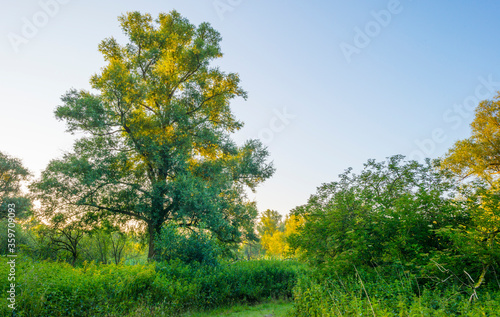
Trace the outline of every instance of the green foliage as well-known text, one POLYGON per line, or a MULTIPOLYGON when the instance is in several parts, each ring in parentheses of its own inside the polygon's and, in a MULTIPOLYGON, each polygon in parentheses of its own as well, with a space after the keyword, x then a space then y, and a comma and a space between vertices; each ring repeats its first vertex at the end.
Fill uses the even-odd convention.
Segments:
MULTIPOLYGON (((30 244, 30 236, 29 231, 25 229, 22 225, 18 223, 15 228, 15 244, 18 252, 23 249, 30 244)), ((9 242, 8 231, 8 219, 0 219, 0 255, 10 254, 8 246, 9 242)))
MULTIPOLYGON (((157 268, 162 277, 161 282, 177 281, 177 283, 186 285, 186 294, 172 299, 174 300, 184 299, 181 302, 172 302, 181 307, 208 308, 240 302, 246 302, 253 303, 272 298, 291 298, 293 287, 297 278, 304 270, 304 266, 292 261, 266 260, 258 260, 256 261, 241 261, 234 263, 217 266, 196 265, 187 265, 177 261, 158 264, 157 268)), ((160 292, 166 287, 160 287, 155 293, 161 298, 165 295, 160 292)))
POLYGON ((40 233, 42 235, 49 241, 49 247, 53 249, 55 253, 62 252, 64 256, 70 259, 69 261, 74 267, 77 260, 81 249, 80 244, 86 232, 86 226, 80 221, 73 221, 69 220, 62 214, 58 214, 53 217, 51 225, 44 226, 40 233))
POLYGON ((169 261, 179 259, 181 262, 189 264, 193 262, 209 265, 217 265, 224 252, 223 248, 213 236, 212 238, 209 232, 201 230, 194 231, 186 230, 183 231, 173 224, 169 224, 164 226, 157 240, 155 260, 160 261, 169 261))
MULTIPOLYGON (((191 265, 183 263, 179 260, 167 262, 138 265, 125 265, 86 263, 81 267, 74 268, 68 264, 45 261, 35 261, 19 256, 16 260, 16 299, 18 316, 121 316, 135 311, 139 307, 146 307, 150 310, 160 311, 168 316, 174 316, 188 309, 206 309, 233 303, 253 303, 267 300, 271 298, 288 298, 292 296, 292 289, 303 266, 295 262, 287 261, 250 261, 222 264, 218 266, 201 265, 194 261, 191 265)), ((5 256, 0 261, 0 276, 7 276, 9 267, 5 256)), ((0 316, 7 316, 10 312, 5 305, 0 305, 0 316)), ((1 283, 0 292, 6 294, 8 283, 1 283)))
POLYGON ((261 256, 265 253, 265 249, 264 251, 262 245, 260 242, 250 241, 243 241, 240 245, 238 249, 233 251, 233 254, 236 259, 245 260, 258 259, 263 257, 261 256))
MULTIPOLYGON (((117 311, 126 311, 137 304, 137 300, 141 299, 155 278, 154 265, 118 266, 114 265, 100 266, 90 263, 81 268, 73 268, 68 264, 45 261, 37 262, 17 257, 16 262, 16 294, 17 312, 19 316, 90 316, 101 315, 112 311, 111 307, 117 311)), ((2 258, 0 272, 1 276, 7 276, 7 258, 2 258)), ((7 285, 3 282, 1 292, 5 294, 7 285)), ((6 305, 1 305, 0 309, 5 309, 1 315, 6 315, 6 305)))
POLYGON ((296 208, 292 213, 305 217, 305 222, 290 241, 316 269, 311 274, 300 279, 294 291, 294 316, 439 316, 460 315, 475 316, 494 315, 500 309, 497 273, 499 266, 498 246, 499 208, 498 190, 494 183, 489 185, 478 182, 462 184, 445 169, 439 169, 428 161, 423 165, 413 161, 405 162, 402 156, 394 156, 383 162, 369 161, 358 176, 347 170, 337 182, 323 185, 307 204, 296 208))
MULTIPOLYGON (((90 227, 79 222, 61 223, 64 218, 58 217, 56 223, 45 224, 32 217, 16 225, 16 245, 19 252, 36 261, 48 260, 57 261, 64 261, 73 265, 80 266, 85 262, 108 263, 117 264, 121 262, 136 263, 143 263, 146 255, 143 242, 137 233, 129 229, 125 232, 119 231, 117 227, 103 225, 94 227, 90 227)), ((6 241, 0 240, 1 253, 5 251, 6 241)), ((5 221, 0 221, 1 227, 5 221)))
POLYGON ((19 194, 21 190, 21 182, 28 180, 31 175, 29 171, 24 167, 19 159, 11 157, 1 152, 0 153, 0 197, 7 196, 11 194, 19 194))
POLYGON ((368 161, 359 175, 353 174, 350 169, 340 176, 339 181, 322 185, 316 194, 310 198, 308 204, 296 208, 293 213, 305 218, 305 223, 290 240, 294 247, 300 249, 306 260, 325 269, 346 272, 352 271, 353 265, 370 267, 397 262, 403 263, 411 268, 416 268, 429 262, 429 254, 448 248, 451 241, 436 233, 437 229, 447 226, 456 226, 467 221, 468 216, 461 202, 452 198, 455 191, 454 180, 447 174, 436 169, 428 162, 424 166, 414 161, 405 162, 403 156, 393 156, 385 162, 368 161))
POLYGON ((274 210, 267 209, 266 211, 262 212, 259 223, 257 227, 257 230, 260 236, 261 237, 267 234, 270 235, 277 231, 284 231, 285 227, 282 218, 281 214, 274 210))
POLYGON ((476 279, 475 286, 477 288, 486 280, 492 280, 498 278, 493 273, 500 268, 500 183, 495 182, 491 185, 472 183, 463 188, 467 190, 464 195, 467 199, 468 212, 470 215, 470 221, 457 227, 449 226, 444 227, 437 230, 438 234, 453 242, 445 253, 440 255, 440 263, 447 263, 450 268, 455 272, 467 272, 476 279))
POLYGON ((127 232, 123 232, 124 229, 113 226, 105 222, 103 225, 94 227, 90 232, 86 233, 82 240, 80 256, 80 262, 87 261, 93 261, 105 264, 111 263, 118 264, 123 261, 137 260, 145 254, 144 246, 136 232, 128 230, 127 232))

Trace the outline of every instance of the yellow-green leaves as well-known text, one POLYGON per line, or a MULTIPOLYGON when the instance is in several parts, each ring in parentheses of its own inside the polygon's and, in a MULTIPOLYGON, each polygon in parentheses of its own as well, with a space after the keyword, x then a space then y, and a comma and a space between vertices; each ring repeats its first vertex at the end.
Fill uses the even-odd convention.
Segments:
POLYGON ((295 215, 288 215, 285 220, 281 222, 281 215, 277 212, 273 210, 266 210, 262 215, 260 219, 259 230, 262 246, 266 251, 266 255, 270 255, 274 256, 283 257, 294 255, 295 251, 290 246, 288 242, 289 238, 298 233, 298 227, 303 224, 304 220, 302 217, 295 215))
POLYGON ((476 109, 474 121, 471 123, 472 133, 471 137, 467 139, 459 141, 449 150, 443 161, 443 166, 465 177, 474 175, 490 181, 494 180, 494 175, 500 173, 500 94, 493 100, 486 100, 481 102, 476 109))

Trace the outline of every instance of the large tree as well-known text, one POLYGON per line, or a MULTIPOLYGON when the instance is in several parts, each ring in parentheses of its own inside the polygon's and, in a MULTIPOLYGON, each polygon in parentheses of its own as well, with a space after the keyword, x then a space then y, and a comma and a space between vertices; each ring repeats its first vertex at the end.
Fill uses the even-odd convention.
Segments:
POLYGON ((257 215, 255 204, 249 201, 245 194, 246 188, 254 189, 258 184, 271 176, 274 170, 267 160, 268 152, 258 140, 250 140, 238 147, 230 138, 230 134, 241 128, 243 123, 236 120, 230 108, 230 101, 236 97, 246 98, 246 93, 239 85, 238 74, 223 72, 209 63, 222 56, 220 47, 221 35, 207 23, 202 23, 197 27, 174 11, 154 19, 148 14, 128 13, 118 18, 129 43, 121 45, 113 38, 104 39, 98 47, 107 62, 100 72, 91 78, 92 92, 83 90, 71 90, 62 97, 63 104, 56 109, 55 114, 58 119, 65 121, 70 132, 83 134, 75 144, 74 151, 50 163, 33 189, 42 203, 42 208, 48 212, 69 211, 96 217, 114 216, 142 221, 146 226, 149 234, 149 258, 154 257, 155 239, 164 223, 169 222, 194 230, 201 225, 213 232, 222 242, 238 242, 242 235, 253 238, 253 221, 257 215))

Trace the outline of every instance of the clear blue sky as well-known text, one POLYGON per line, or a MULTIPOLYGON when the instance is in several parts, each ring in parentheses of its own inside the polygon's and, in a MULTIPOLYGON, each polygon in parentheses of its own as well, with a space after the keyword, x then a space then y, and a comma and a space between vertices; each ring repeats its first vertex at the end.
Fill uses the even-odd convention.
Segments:
POLYGON ((243 87, 250 93, 248 101, 236 100, 233 105, 234 112, 246 125, 235 137, 239 143, 249 138, 261 138, 268 147, 277 172, 251 196, 256 199, 260 210, 274 209, 283 214, 298 205, 304 204, 322 183, 332 181, 349 166, 357 170, 370 158, 380 160, 395 154, 403 154, 412 158, 439 157, 457 140, 468 136, 473 108, 480 99, 491 98, 500 88, 499 1, 432 1, 428 0, 374 1, 325 1, 201 0, 167 1, 26 0, 22 1, 3 1, 0 16, 0 102, 0 150, 20 158, 37 176, 50 160, 71 149, 73 138, 52 115, 61 95, 71 88, 89 88, 88 80, 104 63, 96 48, 102 39, 112 36, 125 41, 116 18, 126 11, 140 11, 154 15, 175 9, 195 24, 207 21, 222 34, 224 57, 218 63, 224 71, 240 73, 243 87))

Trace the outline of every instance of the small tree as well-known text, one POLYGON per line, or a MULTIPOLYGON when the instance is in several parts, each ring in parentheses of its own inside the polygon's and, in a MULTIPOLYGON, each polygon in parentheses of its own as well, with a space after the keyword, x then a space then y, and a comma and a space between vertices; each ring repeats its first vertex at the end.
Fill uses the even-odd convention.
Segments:
POLYGON ((111 246, 111 255, 113 259, 115 264, 119 264, 121 261, 123 257, 123 255, 127 240, 127 237, 125 233, 115 231, 110 234, 111 246))
POLYGON ((1 152, 0 153, 0 219, 7 217, 9 204, 15 204, 16 217, 20 217, 25 216, 31 207, 31 200, 22 194, 21 187, 22 183, 28 181, 31 176, 30 172, 24 167, 19 159, 11 157, 1 152))
POLYGON ((51 224, 46 226, 42 225, 39 229, 38 233, 43 240, 48 240, 48 246, 56 253, 64 252, 62 256, 69 255, 69 261, 72 266, 75 266, 80 253, 80 243, 85 235, 86 231, 80 221, 72 221, 68 219, 61 214, 58 214, 52 218, 51 224))
POLYGON ((302 219, 296 215, 288 215, 283 222, 282 217, 277 211, 267 210, 261 215, 259 226, 258 224, 258 231, 260 236, 262 248, 265 250, 267 255, 280 256, 289 256, 294 255, 295 251, 289 245, 288 241, 297 231, 298 226, 302 223, 302 219))
POLYGON ((257 228, 259 234, 260 240, 261 245, 268 255, 277 255, 281 254, 280 249, 281 244, 280 244, 282 232, 284 228, 282 220, 282 216, 277 211, 268 209, 262 213, 257 228))

